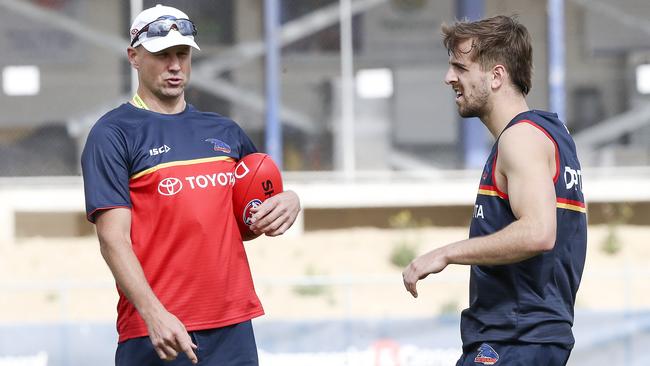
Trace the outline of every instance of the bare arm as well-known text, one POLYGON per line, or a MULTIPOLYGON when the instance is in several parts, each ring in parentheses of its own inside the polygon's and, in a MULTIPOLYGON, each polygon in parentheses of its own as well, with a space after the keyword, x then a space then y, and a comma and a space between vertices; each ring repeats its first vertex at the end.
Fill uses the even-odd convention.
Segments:
POLYGON ((192 342, 183 324, 172 314, 167 311, 153 292, 145 276, 142 268, 133 250, 130 238, 131 220, 131 210, 124 208, 116 208, 100 212, 96 220, 97 231, 102 255, 110 268, 117 283, 121 290, 138 311, 147 325, 149 336, 159 357, 164 360, 174 360, 179 352, 184 352, 193 363, 197 364, 198 360, 194 352, 195 346, 192 342))
POLYGON ((267 199, 259 206, 251 210, 254 214, 252 218, 253 224, 249 227, 257 234, 265 234, 268 236, 277 236, 282 234, 292 226, 300 210, 300 200, 296 193, 292 191, 285 191, 267 199))
POLYGON ((555 243, 556 229, 556 199, 553 180, 555 172, 555 148, 553 142, 534 127, 521 123, 506 130, 500 139, 497 166, 497 176, 501 176, 502 189, 508 193, 510 205, 516 220, 502 230, 486 236, 473 238, 449 244, 429 252, 413 260, 403 273, 404 286, 413 296, 417 297, 416 282, 430 274, 440 272, 449 264, 484 265, 496 265, 516 263, 552 249, 555 243))

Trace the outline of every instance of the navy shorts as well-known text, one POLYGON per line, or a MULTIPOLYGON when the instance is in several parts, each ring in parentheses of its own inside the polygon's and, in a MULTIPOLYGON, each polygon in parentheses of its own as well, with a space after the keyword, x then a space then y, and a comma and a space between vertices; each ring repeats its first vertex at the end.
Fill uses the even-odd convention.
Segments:
POLYGON ((455 366, 505 365, 510 366, 559 366, 566 365, 571 351, 561 346, 550 344, 518 344, 495 342, 484 343, 470 351, 464 352, 455 366))
MULTIPOLYGON (((256 344, 253 332, 251 320, 220 328, 189 332, 191 339, 198 347, 195 351, 198 358, 198 366, 258 366, 258 358, 256 344)), ((160 359, 154 349, 149 337, 140 337, 127 340, 118 344, 115 359, 116 366, 190 366, 193 365, 184 353, 179 353, 177 358, 173 361, 164 361, 160 359)))

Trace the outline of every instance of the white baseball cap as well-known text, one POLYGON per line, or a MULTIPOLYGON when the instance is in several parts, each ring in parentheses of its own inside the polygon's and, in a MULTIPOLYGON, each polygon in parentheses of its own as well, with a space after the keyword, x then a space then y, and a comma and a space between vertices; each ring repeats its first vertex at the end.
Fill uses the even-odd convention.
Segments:
POLYGON ((135 18, 130 29, 131 44, 132 48, 141 45, 150 52, 157 52, 170 47, 178 45, 187 45, 201 50, 194 40, 195 29, 192 22, 191 29, 180 24, 175 24, 173 20, 189 20, 188 16, 183 12, 175 8, 168 6, 159 5, 144 10, 135 18), (167 31, 166 35, 156 36, 150 36, 151 32, 150 27, 143 31, 141 30, 155 21, 160 20, 163 25, 167 19, 166 27, 159 27, 167 31))

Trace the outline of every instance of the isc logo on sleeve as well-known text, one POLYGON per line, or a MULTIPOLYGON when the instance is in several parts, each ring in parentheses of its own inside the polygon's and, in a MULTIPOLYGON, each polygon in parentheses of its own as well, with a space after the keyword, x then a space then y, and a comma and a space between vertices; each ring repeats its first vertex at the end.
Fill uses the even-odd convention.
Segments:
POLYGON ((149 155, 152 156, 153 156, 165 153, 171 150, 171 148, 167 145, 165 144, 159 147, 150 149, 149 151, 149 155))

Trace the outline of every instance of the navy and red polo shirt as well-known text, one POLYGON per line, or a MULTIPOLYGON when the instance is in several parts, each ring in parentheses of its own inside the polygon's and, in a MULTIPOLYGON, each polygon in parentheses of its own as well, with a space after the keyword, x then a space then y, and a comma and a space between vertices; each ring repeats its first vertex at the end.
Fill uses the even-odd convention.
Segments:
MULTIPOLYGON (((218 114, 199 111, 189 104, 178 114, 160 114, 125 103, 100 118, 90 132, 82 156, 82 167, 88 220, 94 222, 97 211, 120 207, 130 208, 132 217, 131 230, 132 247, 154 292, 168 311, 180 319, 189 331, 216 328, 245 321, 264 313, 255 291, 244 246, 234 217, 232 205, 233 169, 238 159, 257 150, 252 142, 235 122, 218 114)), ((147 335, 146 325, 135 308, 117 286, 119 294, 117 327, 120 341, 147 335)))

